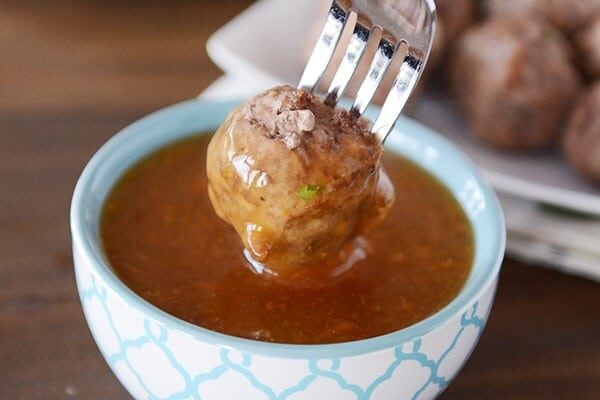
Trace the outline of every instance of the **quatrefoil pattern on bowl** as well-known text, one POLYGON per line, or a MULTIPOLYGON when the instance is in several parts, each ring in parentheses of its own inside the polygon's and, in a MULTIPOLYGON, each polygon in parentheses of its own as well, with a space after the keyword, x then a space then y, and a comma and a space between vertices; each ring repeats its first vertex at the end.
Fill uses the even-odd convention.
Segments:
POLYGON ((494 283, 485 295, 454 319, 422 336, 386 349, 347 357, 321 359, 273 356, 248 352, 203 341, 155 320, 127 302, 85 267, 85 263, 79 258, 76 269, 81 301, 91 331, 103 355, 118 378, 136 399, 261 400, 313 400, 317 399, 366 400, 429 399, 440 393, 456 374, 470 353, 483 329, 495 288, 494 283))

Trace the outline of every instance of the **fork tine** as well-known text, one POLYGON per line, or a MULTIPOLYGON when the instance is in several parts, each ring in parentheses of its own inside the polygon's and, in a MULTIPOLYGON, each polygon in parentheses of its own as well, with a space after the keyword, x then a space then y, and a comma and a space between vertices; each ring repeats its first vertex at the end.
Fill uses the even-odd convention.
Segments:
POLYGON ((372 133, 376 136, 380 143, 383 143, 393 127, 408 99, 419 79, 423 65, 424 56, 420 52, 413 48, 409 48, 408 52, 405 56, 399 72, 390 91, 387 96, 380 113, 372 128, 372 133))
POLYGON ((311 92, 315 89, 330 62, 348 17, 348 13, 334 0, 330 8, 324 27, 305 68, 298 87, 311 92))
POLYGON ((363 114, 371 101, 386 71, 392 60, 396 46, 391 40, 390 38, 385 35, 380 41, 374 58, 369 68, 369 70, 357 93, 356 98, 351 108, 350 112, 359 116, 363 114))
POLYGON ((358 65, 367 45, 370 35, 370 29, 361 23, 357 21, 351 39, 346 52, 341 63, 338 68, 329 88, 324 102, 329 105, 334 106, 342 95, 355 72, 358 65))

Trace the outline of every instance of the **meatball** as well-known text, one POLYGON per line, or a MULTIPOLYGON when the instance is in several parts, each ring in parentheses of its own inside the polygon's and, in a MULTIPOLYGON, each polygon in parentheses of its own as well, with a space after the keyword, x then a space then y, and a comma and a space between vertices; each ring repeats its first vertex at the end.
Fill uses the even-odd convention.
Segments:
POLYGON ((366 120, 357 120, 346 111, 331 108, 310 93, 286 86, 268 90, 235 109, 217 131, 209 144, 207 159, 207 169, 210 199, 217 214, 234 227, 251 257, 276 274, 284 274, 302 266, 316 265, 337 254, 341 248, 358 234, 365 232, 385 217, 394 200, 393 188, 381 164, 382 146, 368 130, 366 120))
POLYGON ((600 77, 600 14, 592 23, 575 36, 575 42, 579 53, 582 66, 587 75, 593 78, 597 78, 600 77))
POLYGON ((453 90, 467 114, 474 135, 495 146, 507 149, 537 149, 545 147, 555 140, 581 84, 578 73, 569 60, 570 49, 560 32, 544 21, 531 16, 517 17, 495 17, 467 32, 458 43, 453 56, 451 76, 453 90))
POLYGON ((563 31, 569 34, 579 29, 593 19, 595 15, 600 15, 600 0, 487 0, 487 7, 490 14, 495 15, 520 15, 529 14, 545 18, 550 22, 563 31))
POLYGON ((571 117, 564 139, 563 144, 566 156, 575 169, 596 183, 600 183, 600 81, 597 81, 581 98, 578 102, 571 117))

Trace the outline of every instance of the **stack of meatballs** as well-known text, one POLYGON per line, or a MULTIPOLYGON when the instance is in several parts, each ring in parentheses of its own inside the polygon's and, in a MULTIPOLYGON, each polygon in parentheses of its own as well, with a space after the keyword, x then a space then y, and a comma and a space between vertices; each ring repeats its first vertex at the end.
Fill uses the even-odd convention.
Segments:
POLYGON ((572 166, 584 176, 600 185, 600 0, 437 0, 440 24, 440 32, 430 68, 435 69, 442 75, 449 76, 450 86, 469 122, 472 134, 487 144, 506 151, 537 151, 559 145, 572 166))
MULTIPOLYGON (((600 185, 600 0, 435 0, 438 11, 438 26, 435 41, 423 81, 417 88, 417 94, 425 83, 436 76, 443 77, 440 81, 447 83, 469 121, 471 133, 483 142, 500 150, 525 152, 540 151, 556 146, 560 147, 571 165, 584 176, 600 185)), ((372 45, 367 50, 347 91, 347 96, 354 96, 376 49, 372 45)), ((400 62, 394 60, 374 98, 374 103, 382 104, 400 68, 400 62)), ((341 60, 351 32, 347 31, 344 35, 324 82, 329 82, 341 60)), ((314 30, 304 55, 306 59, 322 26, 321 20, 314 30)), ((323 0, 323 13, 330 4, 331 0, 323 0)))

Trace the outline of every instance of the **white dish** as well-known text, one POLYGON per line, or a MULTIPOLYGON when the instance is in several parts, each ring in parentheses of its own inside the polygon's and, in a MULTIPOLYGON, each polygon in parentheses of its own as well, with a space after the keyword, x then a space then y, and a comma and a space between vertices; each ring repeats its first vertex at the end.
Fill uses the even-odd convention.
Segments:
MULTIPOLYGON (((213 35, 207 45, 208 54, 218 66, 233 76, 246 77, 253 87, 265 88, 282 83, 296 84, 303 69, 302 48, 305 44, 305 38, 313 23, 320 0, 260 0, 232 20, 213 35)), ((558 151, 551 151, 537 155, 525 154, 516 155, 495 151, 474 140, 467 132, 468 128, 463 118, 445 101, 426 95, 416 111, 415 117, 425 124, 446 135, 477 163, 493 186, 499 191, 530 200, 537 201, 585 213, 600 215, 600 189, 589 184, 572 171, 558 151)))

